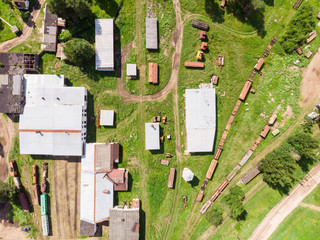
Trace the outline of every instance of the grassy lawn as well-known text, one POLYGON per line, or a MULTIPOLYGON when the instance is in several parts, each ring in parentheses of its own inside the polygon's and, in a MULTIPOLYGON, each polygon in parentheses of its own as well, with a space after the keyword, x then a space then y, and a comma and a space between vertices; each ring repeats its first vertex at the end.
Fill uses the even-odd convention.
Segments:
POLYGON ((303 240, 315 240, 319 238, 320 232, 320 217, 319 212, 308 208, 302 207, 298 207, 282 222, 278 228, 270 238, 270 240, 283 239, 288 239, 292 240, 296 239, 303 240))
POLYGON ((313 191, 313 192, 306 197, 303 201, 304 202, 310 204, 317 205, 315 206, 320 206, 320 186, 318 185, 313 191))

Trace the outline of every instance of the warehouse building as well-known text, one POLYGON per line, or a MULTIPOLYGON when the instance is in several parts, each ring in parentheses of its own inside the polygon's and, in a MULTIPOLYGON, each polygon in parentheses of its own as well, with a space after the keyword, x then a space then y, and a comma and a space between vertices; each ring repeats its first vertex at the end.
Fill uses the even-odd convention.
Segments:
POLYGON ((159 123, 145 123, 145 146, 146 150, 160 150, 160 127, 159 123))
POLYGON ((150 50, 157 50, 158 48, 158 33, 157 18, 146 18, 146 48, 150 50))
POLYGON ((186 122, 187 144, 187 150, 189 153, 204 152, 212 152, 216 129, 216 98, 215 89, 204 88, 202 89, 186 89, 185 93, 186 111, 186 122))

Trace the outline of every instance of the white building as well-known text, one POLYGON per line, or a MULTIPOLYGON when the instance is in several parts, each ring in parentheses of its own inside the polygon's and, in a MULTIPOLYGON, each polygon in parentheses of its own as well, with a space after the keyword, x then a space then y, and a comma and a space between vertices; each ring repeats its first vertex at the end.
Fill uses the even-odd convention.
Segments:
POLYGON ((145 146, 146 150, 160 150, 160 128, 159 123, 145 123, 145 146))
POLYGON ((216 127, 216 98, 215 89, 186 89, 185 93, 186 111, 186 122, 187 144, 187 151, 191 153, 198 152, 212 152, 215 137, 216 127))
POLYGON ((95 19, 95 60, 96 70, 101 71, 114 71, 114 20, 112 19, 95 19))
POLYGON ((113 126, 114 124, 114 110, 101 110, 100 113, 100 125, 105 126, 113 126))
POLYGON ((64 75, 44 75, 24 74, 25 86, 25 91, 26 103, 23 111, 20 115, 19 127, 20 147, 20 154, 42 155, 65 156, 81 156, 83 152, 83 145, 86 141, 87 101, 87 90, 83 87, 64 87, 64 75))

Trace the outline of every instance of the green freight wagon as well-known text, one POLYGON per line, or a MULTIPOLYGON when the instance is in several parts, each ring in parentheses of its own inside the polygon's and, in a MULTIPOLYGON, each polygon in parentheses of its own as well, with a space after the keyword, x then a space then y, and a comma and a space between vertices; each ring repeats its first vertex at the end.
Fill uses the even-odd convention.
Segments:
POLYGON ((41 210, 41 215, 46 215, 48 211, 47 212, 48 207, 47 196, 47 194, 41 194, 40 198, 41 210))

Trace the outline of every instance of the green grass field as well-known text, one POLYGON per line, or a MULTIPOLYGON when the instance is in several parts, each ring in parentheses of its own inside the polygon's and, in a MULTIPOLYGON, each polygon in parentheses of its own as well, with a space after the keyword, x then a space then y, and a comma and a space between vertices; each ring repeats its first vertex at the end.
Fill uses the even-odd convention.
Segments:
POLYGON ((306 198, 302 201, 306 203, 315 205, 320 207, 320 186, 317 186, 313 191, 313 192, 306 197, 306 198))
MULTIPOLYGON (((194 202, 214 154, 200 154, 193 156, 182 155, 180 165, 175 155, 170 161, 169 167, 162 166, 159 161, 164 158, 165 151, 175 154, 175 126, 180 125, 181 153, 185 150, 185 131, 184 92, 186 88, 198 88, 199 84, 209 82, 211 74, 219 74, 219 83, 216 88, 217 96, 217 145, 236 101, 246 80, 249 76, 255 64, 272 38, 281 33, 295 12, 289 0, 275 0, 275 6, 266 6, 264 25, 247 22, 230 13, 223 13, 216 6, 220 1, 200 0, 196 1, 180 0, 184 29, 181 63, 195 60, 196 52, 200 49, 199 30, 191 27, 191 21, 195 18, 209 23, 209 51, 205 53, 205 70, 190 70, 180 66, 178 85, 178 98, 179 122, 175 123, 173 111, 175 93, 170 93, 165 100, 158 102, 123 103, 121 98, 117 94, 117 74, 94 71, 94 63, 82 69, 57 59, 54 54, 46 53, 41 58, 42 67, 41 72, 45 74, 64 74, 68 79, 68 85, 87 87, 89 94, 88 117, 96 116, 99 109, 114 109, 116 113, 116 128, 96 128, 94 124, 88 124, 88 142, 118 141, 122 147, 122 160, 118 167, 129 168, 131 191, 118 193, 117 199, 118 203, 136 198, 142 199, 141 235, 149 239, 181 239, 191 226, 203 203, 194 202), (149 121, 160 112, 168 117, 168 124, 160 124, 163 134, 171 134, 172 140, 164 142, 159 152, 150 152, 145 150, 144 131, 144 123, 149 121), (181 180, 180 170, 187 166, 195 173, 197 180, 194 188, 181 180), (177 177, 175 189, 167 189, 167 183, 170 166, 177 168, 177 177), (221 70, 217 65, 217 58, 220 54, 225 56, 225 65, 221 70), (181 211, 183 195, 188 198, 188 206, 181 211)), ((261 75, 256 75, 252 83, 257 94, 249 94, 245 102, 247 106, 242 104, 231 128, 220 160, 212 181, 208 184, 204 198, 205 202, 220 183, 249 149, 268 120, 260 116, 261 112, 268 116, 280 105, 278 116, 279 129, 282 133, 291 125, 301 112, 298 102, 300 94, 300 89, 302 69, 311 61, 295 54, 289 55, 283 52, 278 42, 267 57, 261 75), (289 105, 293 109, 291 118, 283 116, 289 105), (295 68, 293 63, 297 58, 302 62, 295 68)), ((167 84, 171 73, 171 60, 174 47, 170 43, 175 25, 175 17, 172 1, 156 1, 151 8, 159 19, 160 51, 149 53, 145 48, 145 17, 148 7, 144 1, 124 1, 116 21, 116 52, 120 51, 129 58, 124 63, 137 63, 140 73, 140 79, 127 81, 124 73, 121 78, 127 90, 135 95, 156 93, 167 84), (160 84, 156 86, 147 84, 148 61, 159 62, 159 76, 160 84)), ((238 236, 242 239, 247 239, 269 210, 280 201, 283 196, 263 183, 260 176, 242 188, 248 197, 250 189, 259 186, 258 191, 244 204, 248 214, 245 221, 237 222, 228 218, 213 234, 210 239, 234 239, 238 236)), ((40 52, 40 41, 39 34, 35 29, 29 41, 11 50, 20 52, 29 51, 40 52)), ((119 7, 119 1, 115 1, 112 9, 93 1, 92 11, 99 17, 114 17, 119 7)), ((211 225, 204 217, 189 237, 197 240, 211 225)), ((74 33, 74 37, 82 37, 93 43, 94 39, 94 24, 88 28, 74 33)), ((269 135, 261 144, 252 158, 276 139, 269 135)), ((320 43, 319 37, 311 43, 311 50, 315 53, 320 43)), ((216 204, 226 210, 226 207, 220 197, 216 204)), ((316 0, 308 0, 316 9, 320 7, 316 0)), ((297 171, 297 175, 300 179, 305 173, 297 171)), ((228 217, 228 212, 224 210, 224 217, 228 217)), ((121 60, 117 59, 118 67, 121 60)), ((249 160, 248 165, 253 165, 249 160)))
POLYGON ((279 239, 283 240, 287 239, 294 240, 314 240, 319 239, 320 231, 320 217, 319 212, 305 207, 298 207, 285 219, 274 233, 270 238, 270 240, 275 240, 279 239))

